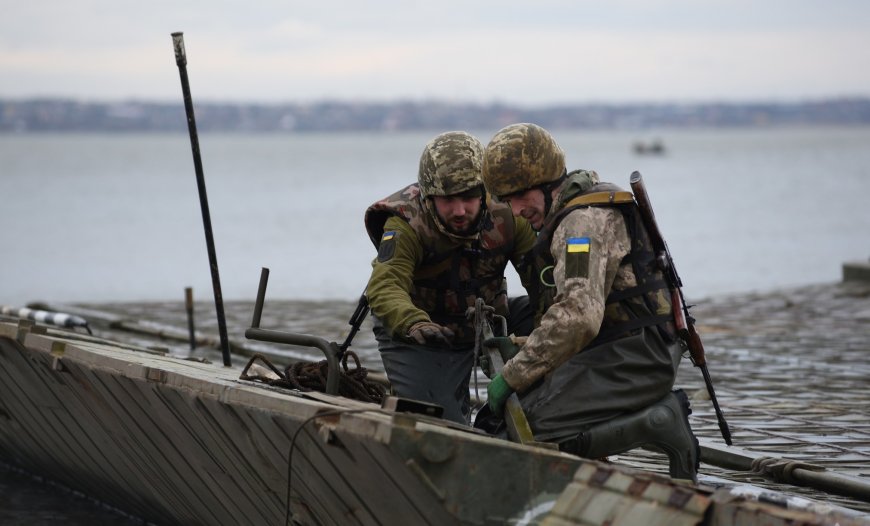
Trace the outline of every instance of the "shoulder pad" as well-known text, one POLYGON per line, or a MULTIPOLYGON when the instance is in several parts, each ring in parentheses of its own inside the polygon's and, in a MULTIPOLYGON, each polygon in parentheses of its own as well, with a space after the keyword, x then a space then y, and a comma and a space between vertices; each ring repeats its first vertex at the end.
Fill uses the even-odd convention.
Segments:
POLYGON ((577 206, 600 205, 617 204, 634 203, 633 193, 626 191, 605 191, 603 192, 595 192, 578 196, 568 201, 562 208, 567 208, 577 206))

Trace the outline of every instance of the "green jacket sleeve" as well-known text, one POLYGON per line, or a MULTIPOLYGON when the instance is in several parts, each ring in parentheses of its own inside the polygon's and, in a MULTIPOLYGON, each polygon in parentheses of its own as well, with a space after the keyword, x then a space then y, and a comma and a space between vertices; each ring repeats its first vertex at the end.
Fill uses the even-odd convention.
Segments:
POLYGON ((525 289, 528 292, 533 281, 535 279, 533 265, 523 265, 523 259, 526 254, 531 251, 537 239, 537 236, 528 221, 521 217, 515 217, 515 240, 514 251, 511 256, 511 261, 525 289))
POLYGON ((379 317, 393 337, 405 337, 410 326, 421 321, 431 321, 427 313, 413 305, 410 295, 414 273, 422 257, 421 247, 414 231, 405 221, 397 217, 391 217, 385 222, 384 232, 394 231, 395 235, 391 241, 394 245, 391 256, 385 257, 380 255, 372 261, 372 272, 367 288, 367 295, 372 313, 379 317))

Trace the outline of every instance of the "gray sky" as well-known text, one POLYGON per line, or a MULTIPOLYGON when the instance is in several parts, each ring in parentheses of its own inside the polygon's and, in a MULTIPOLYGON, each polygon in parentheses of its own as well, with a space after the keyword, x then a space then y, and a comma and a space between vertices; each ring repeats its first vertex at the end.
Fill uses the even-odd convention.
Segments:
POLYGON ((331 99, 373 101, 400 99, 514 103, 528 105, 588 102, 798 100, 842 96, 870 96, 870 2, 863 0, 447 0, 431 1, 403 0, 150 0, 0 0, 0 97, 64 96, 85 100, 179 100, 181 91, 169 33, 184 30, 193 100, 279 102, 331 99))

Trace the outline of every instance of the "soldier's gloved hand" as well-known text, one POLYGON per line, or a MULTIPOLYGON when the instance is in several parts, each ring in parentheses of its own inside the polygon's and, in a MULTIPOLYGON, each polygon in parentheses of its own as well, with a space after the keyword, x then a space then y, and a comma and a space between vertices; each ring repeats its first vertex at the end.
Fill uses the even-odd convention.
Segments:
POLYGON ((484 348, 478 358, 478 364, 486 376, 486 377, 491 379, 495 373, 492 369, 492 365, 487 352, 484 348))
POLYGON ((487 388, 488 404, 493 413, 497 415, 503 414, 505 404, 508 398, 514 391, 500 373, 491 380, 487 388))
POLYGON ((516 336, 512 334, 508 337, 512 340, 513 343, 519 347, 521 347, 525 344, 528 339, 528 336, 516 336))
POLYGON ((422 321, 414 324, 409 328, 408 337, 421 345, 432 344, 443 346, 450 346, 454 336, 453 331, 448 328, 433 322, 422 321))
POLYGON ((500 354, 504 362, 506 362, 515 356, 519 352, 521 345, 515 344, 513 337, 491 337, 483 341, 483 347, 493 347, 498 348, 500 354))

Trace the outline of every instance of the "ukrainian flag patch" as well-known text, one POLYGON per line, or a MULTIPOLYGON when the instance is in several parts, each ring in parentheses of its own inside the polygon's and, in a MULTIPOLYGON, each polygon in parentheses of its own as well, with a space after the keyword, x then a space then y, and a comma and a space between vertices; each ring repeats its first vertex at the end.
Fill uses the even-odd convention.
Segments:
POLYGON ((382 263, 390 260, 393 256, 395 252, 395 246, 396 238, 398 234, 397 231, 388 231, 383 233, 379 247, 377 260, 382 263))
POLYGON ((588 237, 571 237, 566 240, 565 267, 565 278, 588 278, 589 274, 589 257, 591 250, 591 239, 588 237))
POLYGON ((573 237, 567 239, 567 253, 587 252, 588 254, 590 247, 590 239, 587 237, 573 237))

